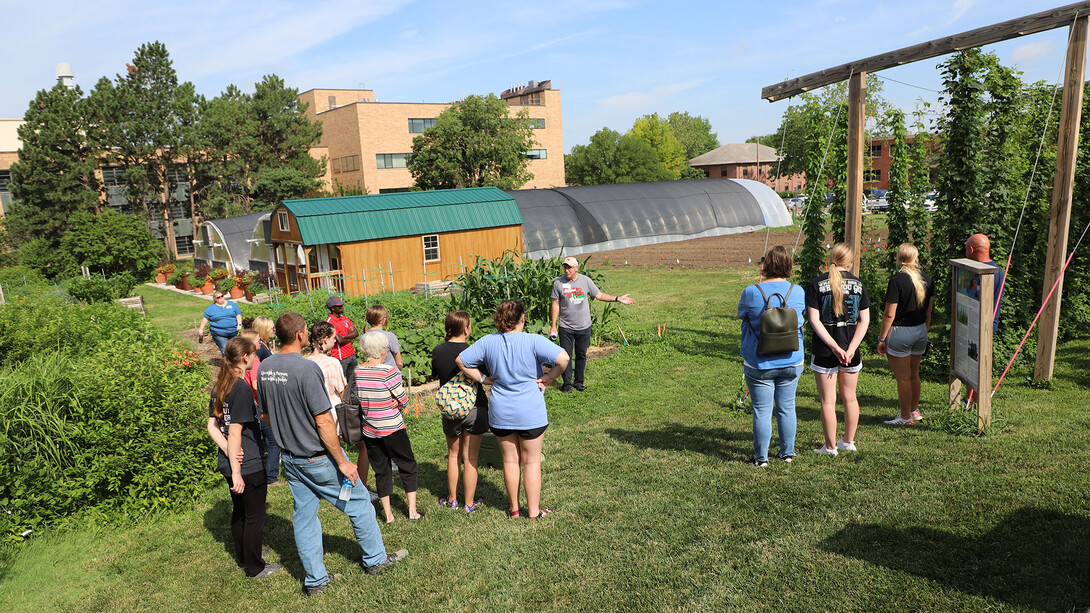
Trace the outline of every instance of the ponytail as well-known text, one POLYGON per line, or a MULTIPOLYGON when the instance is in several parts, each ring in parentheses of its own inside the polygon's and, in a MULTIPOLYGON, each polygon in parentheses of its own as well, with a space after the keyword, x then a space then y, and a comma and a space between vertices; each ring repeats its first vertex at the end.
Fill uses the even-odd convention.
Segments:
POLYGON ((828 269, 830 288, 833 300, 833 311, 838 318, 844 314, 844 300, 843 277, 838 267, 850 267, 854 261, 854 254, 851 248, 842 243, 837 243, 832 247, 829 257, 828 269))
POLYGON ((909 276, 915 289, 917 305, 921 308, 925 307, 924 303, 926 296, 926 287, 923 281, 918 259, 918 250, 912 243, 903 243, 898 247, 897 254, 897 260, 900 267, 900 272, 903 272, 909 276))
POLYGON ((225 400, 236 380, 242 377, 246 356, 256 352, 256 345, 250 340, 240 337, 229 339, 226 345, 215 385, 213 391, 213 414, 218 419, 223 419, 223 412, 222 407, 225 400))

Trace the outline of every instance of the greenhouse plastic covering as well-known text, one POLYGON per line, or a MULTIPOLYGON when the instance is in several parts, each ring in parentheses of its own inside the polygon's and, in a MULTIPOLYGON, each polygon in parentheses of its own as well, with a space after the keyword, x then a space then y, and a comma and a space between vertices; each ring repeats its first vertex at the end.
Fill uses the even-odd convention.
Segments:
POLYGON ((644 183, 635 183, 508 191, 516 200, 523 219, 524 252, 531 257, 580 254, 643 245, 746 232, 772 227, 790 226, 792 218, 781 198, 769 187, 759 182, 743 179, 698 179, 644 183))

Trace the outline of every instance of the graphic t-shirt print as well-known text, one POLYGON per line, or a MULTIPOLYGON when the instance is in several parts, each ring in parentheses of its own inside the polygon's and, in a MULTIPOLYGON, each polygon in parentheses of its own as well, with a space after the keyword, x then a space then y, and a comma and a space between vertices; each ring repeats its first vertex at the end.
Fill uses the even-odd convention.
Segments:
POLYGON ((581 287, 573 287, 569 284, 562 284, 562 291, 564 296, 568 299, 571 304, 576 305, 583 303, 586 299, 586 295, 584 291, 581 287))

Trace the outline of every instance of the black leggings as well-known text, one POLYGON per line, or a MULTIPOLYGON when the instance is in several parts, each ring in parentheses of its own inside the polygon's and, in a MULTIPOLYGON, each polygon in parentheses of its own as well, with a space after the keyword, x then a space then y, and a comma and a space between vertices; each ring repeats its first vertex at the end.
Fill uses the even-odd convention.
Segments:
POLYGON ((391 495, 393 487, 392 482, 391 459, 397 465, 406 493, 415 492, 418 486, 417 465, 406 429, 403 428, 387 436, 380 438, 364 437, 369 462, 375 474, 376 480, 376 490, 379 497, 387 497, 391 495))
MULTIPOLYGON (((247 577, 252 577, 260 573, 266 567, 262 555, 263 534, 266 515, 266 506, 267 488, 265 470, 241 476, 246 486, 242 494, 231 493, 233 507, 231 519, 231 529, 237 563, 245 572, 247 577)), ((230 475, 225 475, 230 488, 231 481, 230 475)))

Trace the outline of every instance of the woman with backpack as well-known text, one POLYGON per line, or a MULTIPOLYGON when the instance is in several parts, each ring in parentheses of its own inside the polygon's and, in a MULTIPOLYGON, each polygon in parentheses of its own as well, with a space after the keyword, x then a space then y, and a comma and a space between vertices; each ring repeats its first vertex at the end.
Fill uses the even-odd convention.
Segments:
POLYGON ((830 251, 827 271, 813 280, 806 289, 805 298, 808 317, 816 337, 810 366, 815 375, 821 410, 821 418, 824 434, 824 444, 813 452, 817 454, 836 456, 839 450, 856 451, 854 439, 859 417, 859 405, 856 393, 857 382, 862 365, 858 349, 866 334, 870 320, 869 311, 870 303, 868 294, 862 282, 849 271, 855 259, 853 249, 839 242, 830 251), (836 397, 838 387, 844 406, 844 437, 836 439, 836 397))
POLYGON ((878 354, 885 354, 896 379, 900 413, 896 418, 883 422, 892 426, 911 426, 923 418, 919 410, 921 387, 919 368, 922 358, 928 347, 928 333, 933 305, 934 285, 930 277, 920 269, 918 249, 912 243, 903 243, 897 249, 898 272, 890 278, 885 299, 885 304, 877 348, 878 354))
POLYGON ((771 417, 775 413, 780 442, 779 458, 789 463, 795 456, 794 445, 796 430, 795 395, 799 377, 803 368, 802 314, 805 310, 804 289, 788 281, 793 265, 792 255, 782 245, 771 248, 762 261, 762 281, 743 290, 738 306, 738 315, 742 322, 741 355, 743 359, 745 380, 752 400, 754 458, 749 462, 758 467, 767 467, 771 437, 771 417))

